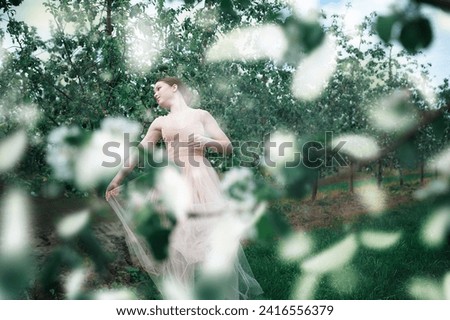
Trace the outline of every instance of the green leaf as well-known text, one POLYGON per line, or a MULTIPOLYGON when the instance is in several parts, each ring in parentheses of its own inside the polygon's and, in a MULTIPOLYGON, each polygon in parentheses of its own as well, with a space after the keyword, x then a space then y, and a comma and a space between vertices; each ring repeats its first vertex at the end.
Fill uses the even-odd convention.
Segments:
POLYGON ((418 17, 411 20, 404 22, 401 32, 400 37, 400 41, 405 49, 411 53, 414 53, 421 49, 426 48, 430 45, 433 39, 433 34, 431 26, 429 20, 423 17, 418 17))
POLYGON ((256 225, 257 232, 259 240, 271 242, 276 238, 288 234, 291 228, 289 224, 284 220, 284 216, 282 212, 274 208, 270 208, 270 211, 266 212, 258 221, 256 225))
POLYGON ((301 37, 300 41, 301 41, 304 47, 306 54, 312 51, 319 46, 322 42, 324 38, 325 34, 320 24, 316 22, 314 23, 301 23, 300 27, 302 28, 301 37))
POLYGON ((397 15, 391 15, 387 16, 379 16, 376 22, 376 30, 379 36, 383 41, 387 43, 390 41, 392 34, 392 29, 398 18, 397 15))

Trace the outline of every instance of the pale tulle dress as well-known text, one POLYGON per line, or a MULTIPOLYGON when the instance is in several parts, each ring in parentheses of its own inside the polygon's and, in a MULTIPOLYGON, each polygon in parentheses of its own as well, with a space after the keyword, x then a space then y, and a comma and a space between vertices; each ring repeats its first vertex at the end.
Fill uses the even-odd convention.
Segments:
MULTIPOLYGON (((162 136, 166 146, 167 157, 179 167, 191 193, 191 203, 188 211, 195 215, 178 222, 169 239, 169 256, 163 263, 155 261, 146 243, 134 230, 132 213, 127 209, 120 195, 110 198, 109 202, 121 221, 126 231, 126 239, 132 256, 137 257, 141 265, 150 275, 162 293, 164 298, 172 298, 166 296, 162 284, 164 279, 170 279, 179 288, 190 289, 194 284, 194 278, 211 249, 211 243, 210 238, 212 230, 220 223, 222 216, 227 214, 227 205, 222 193, 219 178, 215 170, 204 156, 204 150, 185 148, 190 135, 195 134, 206 135, 202 122, 196 117, 191 115, 184 119, 183 123, 176 121, 169 116, 162 117, 162 136)), ((264 293, 255 279, 240 244, 237 250, 231 277, 227 284, 225 299, 249 299, 264 293)), ((155 201, 154 196, 158 193, 153 190, 148 197, 149 201, 155 201)), ((192 110, 197 114, 203 110, 192 110)), ((155 186, 156 191, 159 186, 155 186)))

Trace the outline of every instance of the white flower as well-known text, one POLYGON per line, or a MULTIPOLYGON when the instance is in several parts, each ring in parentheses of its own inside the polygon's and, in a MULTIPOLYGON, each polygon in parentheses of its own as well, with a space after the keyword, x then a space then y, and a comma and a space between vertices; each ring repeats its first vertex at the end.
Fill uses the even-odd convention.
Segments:
POLYGON ((132 292, 125 288, 120 289, 100 290, 94 291, 93 299, 97 300, 132 300, 136 299, 136 295, 132 292))
POLYGON ((210 61, 233 60, 255 60, 267 58, 277 60, 281 60, 287 48, 287 41, 281 27, 276 25, 268 24, 261 26, 255 26, 237 29, 234 30, 218 40, 207 52, 207 59, 210 61))
POLYGON ((73 167, 75 160, 78 154, 78 149, 74 146, 68 144, 65 140, 67 137, 79 135, 81 132, 79 128, 73 127, 62 126, 52 130, 48 137, 47 153, 46 158, 47 163, 52 167, 54 175, 57 179, 66 180, 73 179, 74 176, 73 167))
POLYGON ((318 254, 304 261, 301 265, 302 270, 308 273, 318 274, 319 273, 325 273, 336 270, 342 267, 348 263, 354 256, 358 248, 358 246, 355 235, 351 234, 336 244, 333 245, 329 248, 324 250, 318 254))
POLYGON ((309 300, 314 299, 315 292, 322 276, 321 274, 311 273, 307 273, 298 278, 294 286, 292 293, 291 299, 296 300, 309 300))
POLYGON ((423 300, 440 300, 444 299, 443 291, 441 286, 437 280, 427 278, 423 277, 414 277, 409 281, 408 286, 408 290, 411 296, 416 299, 423 300))
POLYGON ((14 167, 20 160, 25 152, 27 144, 27 138, 26 134, 24 130, 20 130, 12 134, 0 142, 0 172, 8 171, 14 167))
POLYGON ((340 151, 350 156, 359 160, 370 159, 376 157, 379 153, 380 150, 374 138, 362 135, 350 134, 339 136, 333 139, 332 144, 331 143, 332 148, 336 148, 339 144, 343 143, 342 148, 341 146, 340 151))
POLYGON ((356 193, 360 201, 368 211, 372 214, 378 214, 382 213, 386 206, 387 201, 385 192, 381 189, 375 184, 369 184, 363 186, 356 189, 356 193))
POLYGON ((335 40, 327 35, 321 45, 317 48, 308 56, 301 61, 294 75, 292 86, 292 91, 295 97, 307 101, 311 101, 319 97, 323 90, 327 85, 337 66, 337 52, 335 40))
POLYGON ((26 253, 30 246, 31 237, 30 237, 29 204, 28 199, 22 191, 18 190, 12 190, 7 193, 2 200, 0 222, 0 255, 5 256, 22 256, 26 253))
POLYGON ((282 258, 289 261, 300 259, 306 256, 311 252, 313 244, 311 237, 307 233, 303 232, 297 232, 281 240, 280 243, 279 253, 282 258))
POLYGON ((123 160, 124 148, 124 142, 118 140, 117 136, 107 131, 95 131, 89 141, 89 142, 82 146, 76 157, 74 167, 75 181, 78 187, 83 190, 97 186, 100 182, 110 180, 118 170, 123 160), (105 153, 104 147, 111 143, 116 143, 118 147, 113 149, 117 156, 121 161, 114 165, 111 161, 110 154, 105 153))
POLYGON ((168 166, 159 171, 156 178, 156 182, 157 188, 161 195, 162 200, 165 206, 175 215, 178 220, 182 221, 186 219, 189 210, 192 203, 191 195, 191 191, 185 179, 179 171, 173 166, 168 166))
POLYGON ((365 246, 372 249, 378 250, 382 250, 387 249, 397 244, 400 239, 402 235, 402 231, 396 232, 392 232, 370 231, 363 231, 360 236, 361 243, 365 246))
POLYGON ((419 200, 423 200, 429 197, 430 196, 443 194, 449 190, 449 184, 448 180, 444 179, 437 179, 439 180, 434 180, 429 183, 424 187, 414 192, 414 197, 419 200))
POLYGON ((382 99, 369 111, 369 117, 371 120, 373 125, 378 129, 385 132, 390 132, 405 131, 407 130, 417 123, 417 112, 413 107, 408 104, 409 94, 407 91, 401 90, 403 91, 397 91, 389 96, 382 99))
POLYGON ((445 242, 447 234, 450 228, 450 206, 439 208, 432 213, 427 219, 424 224, 421 231, 421 238, 424 244, 430 247, 437 247, 441 245, 445 242))
POLYGON ((65 281, 64 287, 65 289, 67 299, 75 299, 82 289, 82 287, 88 275, 88 270, 84 268, 78 268, 70 272, 65 281))
POLYGON ((202 267, 203 272, 208 275, 215 275, 228 274, 232 269, 236 258, 240 243, 240 240, 247 227, 239 218, 234 215, 226 215, 219 220, 215 225, 210 238, 211 249, 206 257, 202 267))
POLYGON ((84 210, 77 213, 71 214, 69 216, 65 217, 58 223, 57 228, 58 233, 62 238, 69 239, 75 236, 81 232, 85 228, 89 222, 90 218, 90 214, 88 210, 84 210))
POLYGON ((136 122, 123 117, 116 118, 106 118, 102 120, 101 127, 101 131, 111 134, 111 135, 119 138, 123 138, 125 133, 129 134, 131 140, 135 139, 140 133, 142 129, 141 125, 136 122))
POLYGON ((450 147, 447 147, 447 148, 436 156, 435 156, 433 160, 430 161, 429 166, 431 168, 435 170, 442 175, 446 177, 450 177, 450 147))

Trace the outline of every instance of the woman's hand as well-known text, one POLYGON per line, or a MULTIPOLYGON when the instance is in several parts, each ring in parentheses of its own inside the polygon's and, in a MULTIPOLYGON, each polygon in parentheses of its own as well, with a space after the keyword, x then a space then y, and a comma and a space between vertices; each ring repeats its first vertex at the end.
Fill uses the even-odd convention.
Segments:
POLYGON ((111 196, 116 196, 119 194, 119 190, 117 188, 119 187, 119 183, 113 180, 108 186, 106 190, 105 197, 108 202, 111 196))
POLYGON ((194 148, 201 148, 210 147, 210 145, 214 140, 199 134, 191 134, 189 137, 188 143, 188 147, 189 149, 194 148))

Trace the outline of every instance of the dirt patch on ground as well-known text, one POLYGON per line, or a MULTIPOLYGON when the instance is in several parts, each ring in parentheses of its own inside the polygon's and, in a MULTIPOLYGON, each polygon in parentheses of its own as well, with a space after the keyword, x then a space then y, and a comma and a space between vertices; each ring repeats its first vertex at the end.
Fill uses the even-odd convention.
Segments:
MULTIPOLYGON (((347 191, 332 191, 325 193, 320 193, 315 201, 309 199, 300 201, 296 200, 283 200, 278 204, 285 213, 288 220, 294 229, 309 230, 316 228, 332 226, 344 222, 349 222, 359 217, 368 213, 368 207, 363 203, 358 195, 357 188, 353 194, 347 191)), ((413 183, 400 186, 393 184, 384 186, 380 189, 385 196, 384 211, 390 210, 414 200, 413 195, 414 191, 420 187, 418 183, 413 183)))

